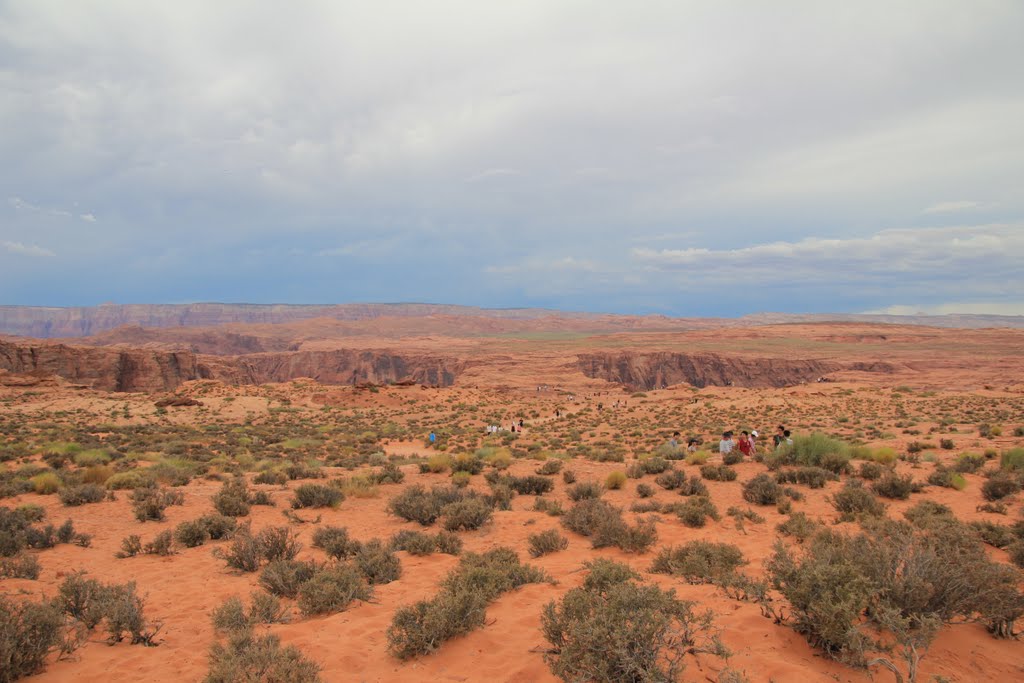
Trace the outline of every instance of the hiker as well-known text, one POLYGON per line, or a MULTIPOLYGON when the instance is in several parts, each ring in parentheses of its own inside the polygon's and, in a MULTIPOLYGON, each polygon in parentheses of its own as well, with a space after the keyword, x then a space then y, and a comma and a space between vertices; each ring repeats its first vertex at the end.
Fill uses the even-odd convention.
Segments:
POLYGON ((524 426, 524 421, 521 417, 518 424, 521 432, 524 426))
POLYGON ((673 449, 677 449, 679 444, 678 445, 678 440, 681 432, 675 431, 672 436, 669 442, 669 446, 673 449))
POLYGON ((694 437, 688 438, 687 447, 687 452, 693 453, 697 452, 701 443, 700 439, 694 437))
POLYGON ((780 445, 785 437, 784 438, 785 427, 782 425, 778 425, 775 436, 773 434, 773 447, 777 449, 780 445))
POLYGON ((744 456, 752 456, 753 452, 753 446, 750 440, 749 432, 743 430, 737 444, 740 451, 744 456))
POLYGON ((790 430, 783 430, 783 439, 784 439, 783 443, 788 446, 792 446, 794 442, 793 441, 790 430))
POLYGON ((436 442, 436 436, 435 432, 431 431, 429 435, 429 441, 431 445, 435 444, 436 442))
POLYGON ((756 441, 758 437, 758 433, 757 430, 751 430, 750 434, 750 438, 751 448, 752 452, 756 452, 756 441))
POLYGON ((732 431, 727 431, 723 433, 719 446, 719 450, 720 454, 725 455, 731 452, 735 444, 732 438, 732 431))

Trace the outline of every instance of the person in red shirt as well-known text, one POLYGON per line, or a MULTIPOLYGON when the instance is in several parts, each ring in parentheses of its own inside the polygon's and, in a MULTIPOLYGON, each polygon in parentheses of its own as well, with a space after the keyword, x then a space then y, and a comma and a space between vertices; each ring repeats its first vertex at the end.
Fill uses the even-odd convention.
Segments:
POLYGON ((742 454, 748 457, 752 456, 754 451, 754 446, 750 439, 748 431, 743 431, 738 441, 737 445, 742 454))

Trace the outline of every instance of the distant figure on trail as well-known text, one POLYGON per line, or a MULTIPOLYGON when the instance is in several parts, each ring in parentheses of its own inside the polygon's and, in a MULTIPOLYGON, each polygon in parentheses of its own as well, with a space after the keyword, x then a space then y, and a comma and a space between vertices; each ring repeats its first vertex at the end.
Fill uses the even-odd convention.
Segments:
POLYGON ((785 445, 792 446, 794 442, 793 441, 790 430, 783 430, 783 442, 785 445))
POLYGON ((519 425, 520 431, 521 431, 524 426, 524 421, 521 417, 518 424, 519 425))
POLYGON ((669 444, 673 449, 678 448, 678 440, 681 432, 675 431, 670 439, 669 444))
POLYGON ((753 446, 748 432, 743 430, 738 441, 737 446, 743 455, 748 457, 753 455, 753 446))
POLYGON ((687 451, 691 453, 697 452, 701 443, 700 439, 694 437, 688 438, 687 447, 687 451))
POLYGON ((751 430, 750 435, 751 450, 756 453, 756 441, 758 437, 758 433, 757 430, 751 430))
POLYGON ((561 414, 559 409, 556 409, 555 413, 555 417, 559 419, 561 414))
POLYGON ((732 438, 732 431, 727 431, 723 433, 719 446, 719 452, 724 455, 730 453, 733 449, 735 444, 732 438))
POLYGON ((435 432, 431 431, 429 435, 429 441, 431 445, 435 444, 436 442, 436 436, 435 432))

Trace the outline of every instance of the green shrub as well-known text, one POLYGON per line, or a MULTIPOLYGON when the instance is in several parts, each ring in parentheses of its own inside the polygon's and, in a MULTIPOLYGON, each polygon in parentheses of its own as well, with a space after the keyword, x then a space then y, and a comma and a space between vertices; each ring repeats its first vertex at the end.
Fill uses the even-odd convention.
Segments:
POLYGON ((310 579, 299 586, 297 595, 299 608, 306 616, 333 613, 343 611, 355 600, 367 601, 372 595, 372 588, 356 568, 348 564, 337 564, 332 566, 321 568, 310 579))
POLYGON ((776 528, 781 534, 792 537, 801 543, 814 536, 817 532, 823 528, 821 523, 811 519, 803 512, 795 512, 786 521, 779 524, 776 528))
POLYGON ((640 461, 638 462, 642 470, 647 474, 659 474, 667 470, 671 466, 668 460, 657 455, 640 461))
POLYGON ((688 479, 684 479, 679 487, 679 493, 683 496, 702 496, 707 497, 709 494, 707 487, 698 475, 693 475, 688 479))
MULTIPOLYGON (((41 566, 36 556, 22 552, 8 558, 0 557, 0 578, 13 578, 33 580, 37 580, 41 570, 41 566)), ((0 658, 0 662, 4 661, 0 658)))
POLYGON ((231 633, 226 646, 216 642, 211 648, 209 657, 210 667, 204 683, 230 683, 266 681, 276 681, 294 683, 319 683, 319 665, 305 658, 295 646, 281 647, 279 638, 272 634, 257 637, 248 628, 231 633))
POLYGON ((150 520, 155 521, 163 521, 166 508, 171 505, 181 505, 183 501, 183 494, 178 491, 171 491, 164 489, 139 488, 134 490, 131 495, 133 513, 138 521, 143 522, 150 520))
POLYGON ((597 558, 597 559, 585 562, 584 566, 588 571, 583 584, 584 589, 591 592, 604 593, 614 586, 628 581, 641 579, 640 575, 624 563, 605 558, 597 558))
POLYGON ((1013 472, 1019 472, 1024 471, 1024 448, 1017 447, 1007 450, 1002 453, 1000 463, 1002 469, 1013 472))
POLYGON ((254 478, 254 483, 260 485, 276 485, 281 486, 287 483, 289 480, 288 476, 284 471, 269 469, 258 473, 254 478))
POLYGON ((388 508, 391 513, 404 519, 417 522, 424 526, 428 526, 434 523, 441 514, 442 508, 447 504, 462 500, 468 495, 453 487, 435 487, 429 492, 419 484, 408 487, 389 501, 388 508))
POLYGON ((872 488, 876 494, 889 499, 906 500, 912 493, 920 490, 920 486, 913 481, 911 475, 900 476, 891 472, 872 484, 872 488))
POLYGON ((389 542, 389 546, 392 550, 403 551, 415 556, 422 556, 432 554, 436 549, 436 538, 420 531, 400 530, 393 535, 389 542))
POLYGON ((965 453, 960 455, 954 464, 953 469, 961 473, 974 473, 984 467, 986 461, 984 456, 970 453, 965 453))
POLYGON ((59 490, 61 486, 61 481, 57 474, 53 472, 45 472, 29 478, 33 488, 36 494, 45 495, 53 494, 59 490))
POLYGON ((664 548, 656 557, 651 567, 651 572, 681 576, 691 583, 719 583, 735 574, 740 566, 746 564, 741 551, 733 545, 703 541, 693 541, 683 545, 664 548))
POLYGON ((221 605, 215 608, 211 616, 213 625, 216 630, 224 632, 231 632, 243 629, 248 628, 249 622, 241 599, 236 596, 232 596, 224 601, 221 605))
POLYGON ((123 472, 116 473, 106 480, 105 484, 106 488, 113 490, 132 490, 142 488, 155 488, 157 484, 155 478, 148 472, 144 470, 134 469, 123 472))
POLYGON ((451 483, 458 488, 464 488, 468 486, 471 480, 471 476, 470 472, 461 471, 457 472, 454 472, 451 477, 451 483))
POLYGON ((316 528, 312 536, 313 547, 321 548, 329 556, 336 559, 346 559, 355 555, 360 547, 359 542, 350 539, 346 527, 324 526, 316 528))
MULTIPOLYGON (((800 468, 781 470, 776 473, 775 478, 778 483, 783 484, 802 484, 814 489, 818 489, 823 488, 828 481, 838 480, 838 476, 828 470, 817 467, 800 467, 800 468)), ((864 465, 870 464, 868 463, 862 463, 862 470, 864 465)))
POLYGON ((643 498, 648 498, 652 497, 655 493, 654 489, 648 485, 644 483, 637 484, 636 490, 638 497, 643 498))
POLYGON ((567 485, 575 484, 576 478, 576 474, 574 470, 564 470, 562 473, 563 482, 567 485))
POLYGON ((997 524, 987 521, 972 521, 969 524, 978 534, 981 539, 986 543, 997 548, 1006 548, 1019 539, 1010 526, 997 524))
POLYGON ((122 539, 121 548, 114 556, 122 559, 129 557, 133 557, 141 553, 143 549, 140 536, 132 534, 122 539))
POLYGON ((234 517, 222 515, 215 513, 209 513, 200 517, 197 521, 202 524, 209 538, 213 540, 219 540, 228 537, 234 532, 237 527, 237 522, 234 517))
POLYGON ((463 541, 456 534, 446 531, 439 531, 435 536, 435 541, 438 552, 451 555, 458 555, 462 552, 463 546, 463 541))
POLYGON ((528 537, 528 550, 531 557, 536 558, 554 552, 566 549, 568 546, 568 539, 563 536, 555 529, 551 529, 533 534, 528 537))
POLYGON ((163 556, 168 556, 174 554, 174 537, 172 531, 166 529, 155 536, 153 540, 149 542, 143 547, 143 553, 148 554, 163 556))
MULTIPOLYGON (((541 476, 530 475, 523 477, 512 477, 508 483, 509 486, 519 494, 526 495, 542 495, 553 490, 554 486, 552 479, 541 476)), ((556 460, 555 462, 561 462, 556 460)))
POLYGON ((927 479, 927 483, 931 485, 962 490, 966 487, 966 481, 963 476, 941 465, 937 465, 927 479))
POLYGON ((655 483, 664 489, 669 490, 678 489, 686 480, 686 476, 684 472, 673 469, 669 469, 659 474, 655 479, 655 483))
POLYGON ((190 548, 202 545, 209 539, 209 534, 205 526, 200 519, 183 522, 177 526, 174 532, 174 537, 176 541, 185 547, 190 548))
POLYGON ((553 475, 557 474, 562 470, 563 462, 557 459, 548 459, 536 470, 536 474, 541 475, 553 475))
POLYGON ((763 473, 756 476, 755 478, 744 483, 742 491, 743 498, 748 502, 761 505, 772 505, 777 503, 782 494, 782 488, 768 475, 763 473))
POLYGON ((862 462, 857 475, 866 480, 873 481, 878 479, 884 474, 885 468, 880 464, 872 461, 862 462))

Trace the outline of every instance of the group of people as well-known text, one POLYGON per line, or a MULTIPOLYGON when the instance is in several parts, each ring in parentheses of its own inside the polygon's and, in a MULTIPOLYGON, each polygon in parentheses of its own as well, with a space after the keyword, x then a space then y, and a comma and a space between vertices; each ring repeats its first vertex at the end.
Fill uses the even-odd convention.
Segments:
MULTIPOLYGON (((734 433, 730 431, 724 431, 719 446, 719 453, 724 455, 737 449, 746 456, 752 456, 756 451, 756 446, 759 435, 757 430, 743 430, 738 440, 734 440, 734 433)), ((772 438, 773 446, 776 449, 783 445, 792 445, 791 431, 779 424, 772 438)))

